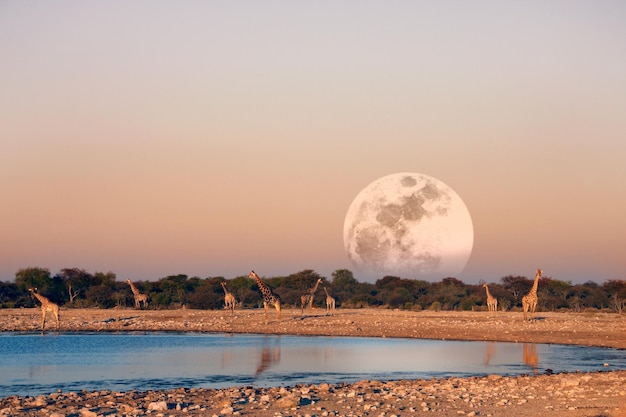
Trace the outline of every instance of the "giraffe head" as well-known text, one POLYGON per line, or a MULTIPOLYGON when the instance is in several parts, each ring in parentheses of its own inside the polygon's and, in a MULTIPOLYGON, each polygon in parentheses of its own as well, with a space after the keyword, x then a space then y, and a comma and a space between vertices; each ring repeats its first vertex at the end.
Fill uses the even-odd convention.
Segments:
POLYGON ((257 274, 256 274, 253 269, 248 276, 248 278, 258 279, 259 278, 257 274))
POLYGON ((133 284, 132 283, 130 279, 128 279, 125 281, 129 284, 133 284))
POLYGON ((38 293, 38 289, 35 287, 31 287, 33 288, 30 288, 27 290, 34 294, 37 293, 38 293))
POLYGON ((487 283, 483 283, 482 287, 485 288, 489 287, 488 286, 488 284, 487 283))

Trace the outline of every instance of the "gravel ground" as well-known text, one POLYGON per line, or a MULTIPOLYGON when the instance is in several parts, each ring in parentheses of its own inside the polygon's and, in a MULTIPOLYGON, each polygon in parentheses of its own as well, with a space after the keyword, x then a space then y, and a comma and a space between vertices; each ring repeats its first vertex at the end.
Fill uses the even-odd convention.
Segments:
MULTIPOLYGON (((218 390, 185 388, 167 391, 129 392, 59 392, 37 397, 8 397, 0 399, 0 415, 71 416, 205 415, 210 416, 402 416, 407 415, 462 416, 535 416, 546 413, 553 415, 626 417, 626 371, 611 371, 609 366, 606 372, 528 375, 515 377, 496 376, 387 382, 383 381, 362 381, 351 384, 327 384, 273 388, 245 386, 218 390)), ((267 324, 262 310, 212 311, 190 310, 129 310, 61 309, 61 331, 182 331, 392 337, 572 344, 626 349, 626 316, 607 313, 538 313, 532 322, 523 322, 521 313, 501 312, 412 312, 374 309, 336 310, 332 316, 323 310, 283 310, 280 323, 274 310, 270 310, 267 324)), ((0 332, 38 331, 42 318, 39 309, 0 309, 0 332)), ((54 331, 54 323, 47 321, 45 331, 54 331)))

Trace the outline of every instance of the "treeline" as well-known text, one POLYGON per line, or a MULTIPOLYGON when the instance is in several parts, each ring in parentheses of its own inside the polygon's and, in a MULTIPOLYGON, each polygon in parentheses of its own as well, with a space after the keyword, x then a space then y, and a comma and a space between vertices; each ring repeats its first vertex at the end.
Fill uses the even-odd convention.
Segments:
MULTIPOLYGON (((342 269, 333 272, 330 280, 311 270, 305 270, 286 276, 262 278, 279 295, 286 307, 300 307, 300 297, 321 278, 313 305, 323 309, 325 302, 324 286, 336 300, 337 307, 352 308, 377 307, 413 310, 486 310, 486 293, 482 284, 467 284, 451 276, 436 283, 387 275, 372 284, 357 281, 350 270, 342 269)), ((125 281, 119 281, 113 272, 97 272, 93 274, 78 268, 66 268, 52 276, 48 269, 35 267, 18 270, 15 275, 15 282, 0 282, 0 308, 34 307, 38 304, 27 289, 37 287, 39 292, 65 308, 106 308, 134 306, 134 299, 129 285, 125 281)), ((237 298, 238 308, 254 308, 262 305, 262 299, 253 280, 244 275, 227 280, 222 277, 191 277, 182 274, 166 276, 155 281, 134 281, 139 290, 149 296, 151 309, 172 309, 184 307, 199 309, 223 309, 224 293, 220 283, 225 283, 229 291, 237 298)), ((538 311, 554 311, 565 310, 578 312, 587 309, 608 310, 621 313, 626 305, 626 280, 609 280, 600 285, 591 281, 577 285, 543 276, 538 285, 538 311)), ((498 283, 488 283, 490 293, 498 299, 498 310, 519 310, 522 298, 532 286, 533 281, 527 277, 510 275, 501 278, 498 283)))

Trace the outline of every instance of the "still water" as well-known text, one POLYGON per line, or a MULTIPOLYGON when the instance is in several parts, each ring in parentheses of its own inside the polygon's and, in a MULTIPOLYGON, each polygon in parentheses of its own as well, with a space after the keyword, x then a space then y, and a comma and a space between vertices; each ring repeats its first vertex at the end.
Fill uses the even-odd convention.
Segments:
POLYGON ((388 380, 495 374, 510 375, 540 373, 550 369, 556 372, 591 371, 608 369, 603 364, 610 364, 609 369, 626 369, 626 350, 556 345, 490 342, 473 342, 378 338, 277 336, 176 333, 79 333, 42 334, 0 333, 0 396, 45 394, 58 391, 101 390, 129 391, 189 387, 219 388, 242 385, 252 385, 262 387, 328 382, 352 382, 364 379, 388 380))

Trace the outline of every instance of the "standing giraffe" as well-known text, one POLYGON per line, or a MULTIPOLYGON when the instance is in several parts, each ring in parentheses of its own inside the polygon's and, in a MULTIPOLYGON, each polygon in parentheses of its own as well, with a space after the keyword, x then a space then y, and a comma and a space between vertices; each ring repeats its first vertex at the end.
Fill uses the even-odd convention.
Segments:
POLYGON ((54 303, 44 296, 38 293, 37 288, 29 288, 29 291, 41 302, 42 320, 41 330, 43 333, 45 326, 46 312, 52 312, 56 319, 57 325, 57 330, 60 329, 59 308, 58 304, 54 303))
POLYGON ((266 320, 266 324, 269 323, 268 314, 268 306, 272 305, 276 308, 278 316, 278 320, 280 323, 281 309, 281 300, 277 295, 273 293, 271 289, 261 281, 260 277, 252 270, 248 276, 248 278, 254 279, 260 292, 262 293, 265 313, 266 320))
POLYGON ((223 289, 225 294, 224 298, 225 308, 227 309, 231 309, 231 314, 234 314, 234 310, 236 306, 236 300, 233 294, 228 291, 224 282, 220 283, 223 289))
POLYGON ((310 310, 312 309, 312 305, 315 293, 319 285, 322 281, 321 277, 316 282, 314 286, 308 290, 307 290, 306 294, 302 295, 301 298, 301 306, 302 312, 303 314, 304 306, 308 304, 310 310))
POLYGON ((136 310, 140 308, 140 303, 143 303, 143 307, 147 309, 148 305, 148 297, 147 295, 140 292, 130 279, 126 279, 127 282, 130 286, 134 296, 135 306, 136 310))
POLYGON ((529 293, 522 298, 523 314, 524 320, 530 319, 535 313, 538 301, 537 290, 539 278, 541 277, 542 273, 542 269, 537 269, 533 285, 529 293))
POLYGON ((330 315, 334 315, 335 305, 336 304, 335 299, 331 296, 329 294, 326 287, 324 285, 323 290, 325 291, 326 295, 326 309, 331 311, 330 315))
POLYGON ((489 312, 496 312, 497 310, 497 299, 490 294, 487 283, 484 283, 483 286, 486 290, 487 300, 487 304, 489 312))

